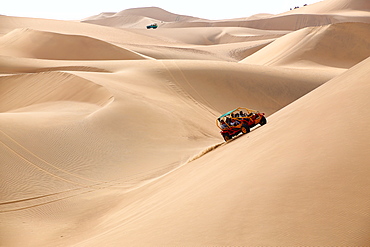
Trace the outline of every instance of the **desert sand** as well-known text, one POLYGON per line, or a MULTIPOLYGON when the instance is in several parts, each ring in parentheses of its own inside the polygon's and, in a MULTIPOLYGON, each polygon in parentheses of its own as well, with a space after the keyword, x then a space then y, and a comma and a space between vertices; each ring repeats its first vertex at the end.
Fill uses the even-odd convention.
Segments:
POLYGON ((325 0, 314 4, 276 15, 262 13, 250 17, 226 20, 211 20, 171 13, 156 7, 131 9, 113 13, 102 13, 77 21, 67 21, 5 16, 0 17, 0 246, 259 246, 370 246, 370 82, 370 2, 366 0, 325 0), (218 116, 241 105, 266 113, 268 123, 228 142, 224 142, 215 123, 218 116), (158 29, 146 29, 146 24, 158 23, 158 29))

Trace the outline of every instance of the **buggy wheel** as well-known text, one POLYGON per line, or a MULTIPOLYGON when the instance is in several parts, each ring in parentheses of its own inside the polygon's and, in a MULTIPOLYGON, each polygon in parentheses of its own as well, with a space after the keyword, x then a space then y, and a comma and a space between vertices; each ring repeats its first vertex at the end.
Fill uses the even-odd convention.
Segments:
POLYGON ((244 135, 245 134, 250 132, 250 128, 246 125, 244 125, 241 127, 241 131, 244 135))
POLYGON ((261 126, 265 125, 267 122, 266 118, 264 117, 262 117, 262 118, 259 123, 260 123, 261 126))
POLYGON ((231 139, 230 135, 228 134, 223 134, 223 137, 225 141, 227 141, 231 139))

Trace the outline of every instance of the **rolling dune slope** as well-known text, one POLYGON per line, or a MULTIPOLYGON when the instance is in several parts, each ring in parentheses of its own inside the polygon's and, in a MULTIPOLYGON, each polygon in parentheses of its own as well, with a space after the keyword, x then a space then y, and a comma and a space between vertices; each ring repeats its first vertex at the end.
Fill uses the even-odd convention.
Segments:
POLYGON ((76 240, 76 246, 86 246, 113 245, 117 243, 128 245, 168 245, 172 246, 184 243, 188 245, 287 246, 323 246, 329 243, 334 246, 366 246, 370 241, 368 233, 370 197, 368 175, 370 171, 368 164, 370 157, 366 143, 370 137, 370 132, 367 127, 370 122, 368 103, 370 88, 368 82, 370 59, 367 60, 271 116, 269 124, 253 132, 246 138, 240 138, 153 182, 151 186, 139 189, 129 194, 132 201, 127 202, 125 198, 108 214, 102 219, 99 227, 93 230, 91 239, 76 240), (343 121, 343 116, 353 119, 360 119, 354 128, 351 122, 343 121))
MULTIPOLYGON (((26 244, 33 246, 49 245, 45 240, 51 236, 68 235, 69 242, 78 235, 68 233, 75 223, 81 231, 94 224, 99 224, 94 215, 109 217, 110 208, 121 203, 121 194, 140 188, 152 180, 182 165, 206 146, 222 141, 213 123, 218 114, 208 107, 212 106, 220 111, 224 111, 239 104, 255 106, 259 109, 271 107, 276 111, 283 103, 301 96, 328 79, 318 77, 314 78, 311 74, 269 69, 265 78, 260 73, 267 73, 266 69, 222 62, 207 62, 195 64, 191 61, 139 61, 110 62, 105 68, 121 68, 114 73, 72 72, 84 79, 57 72, 3 77, 2 85, 14 93, 4 106, 24 107, 32 95, 41 100, 44 93, 46 98, 41 102, 9 112, 1 113, 1 153, 6 156, 5 162, 7 173, 3 173, 0 187, 3 192, 3 202, 1 206, 1 218, 5 227, 0 231, 2 240, 9 245, 20 246, 26 244), (85 98, 91 84, 98 89, 92 82, 100 83, 114 96, 114 101, 102 107, 89 103, 85 98), (43 222, 38 232, 21 239, 13 237, 36 227, 30 222, 21 224, 17 219, 22 219, 19 215, 24 213, 43 222), (32 91, 29 98, 22 99, 19 95, 23 94, 32 91), (61 227, 59 219, 65 222, 66 232, 61 227), (61 83, 68 78, 73 80, 68 83, 61 83), (244 82, 247 75, 250 81, 244 82), (267 87, 270 95, 266 97, 267 87), (70 86, 77 83, 80 87, 70 86), (82 222, 85 217, 90 220, 82 222)), ((104 61, 97 61, 94 66, 101 68, 104 61)), ((102 99, 98 90, 95 100, 102 99)), ((123 196, 130 201, 135 198, 123 196)), ((55 244, 59 238, 52 238, 55 244)), ((69 244, 62 240, 61 245, 69 244)))
POLYGON ((70 74, 58 72, 51 72, 47 73, 43 73, 24 75, 4 76, 0 78, 0 112, 18 111, 22 108, 47 102, 54 101, 67 101, 84 102, 102 106, 110 101, 113 97, 104 87, 70 74))
POLYGON ((232 61, 238 61, 257 51, 273 41, 290 32, 282 31, 268 31, 248 28, 232 27, 195 27, 193 28, 160 28, 152 31, 137 29, 132 29, 132 32, 143 35, 147 35, 157 39, 162 39, 173 43, 166 46, 141 45, 131 44, 125 46, 139 53, 158 59, 178 59, 232 61))
MULTIPOLYGON (((260 19, 252 19, 248 20, 240 21, 240 19, 235 20, 231 19, 229 20, 222 20, 211 22, 206 22, 204 21, 200 22, 178 23, 177 22, 165 23, 161 26, 164 28, 173 28, 196 27, 232 27, 236 26, 241 27, 258 29, 265 30, 274 30, 293 31, 298 30, 305 27, 325 25, 340 22, 340 20, 338 20, 334 17, 329 15, 325 15, 309 14, 305 15, 293 14, 289 14, 291 15, 277 16, 275 15, 260 19)), ((352 18, 348 18, 345 20, 342 19, 343 22, 354 20, 358 18, 356 17, 352 18)), ((361 21, 365 21, 369 22, 369 18, 362 18, 361 21)))
POLYGON ((362 23, 341 23, 327 26, 306 28, 287 35, 275 41, 269 45, 241 61, 242 63, 255 64, 274 66, 289 66, 293 67, 306 66, 317 66, 315 67, 325 66, 341 68, 349 68, 360 62, 370 56, 370 24, 362 23))
POLYGON ((369 8, 366 0, 325 0, 315 4, 277 15, 262 14, 244 18, 214 21, 171 13, 159 8, 139 8, 99 14, 79 22, 0 16, 0 246, 24 247, 75 246, 345 246, 369 246, 370 170, 369 138, 370 107, 369 8), (215 122, 220 115, 241 106, 266 113, 267 125, 254 127, 251 132, 224 143, 215 122), (155 30, 146 30, 146 21, 158 21, 159 27, 155 30))
POLYGON ((121 28, 144 28, 148 25, 154 22, 159 24, 165 22, 189 22, 198 20, 202 19, 193 17, 190 16, 180 15, 169 12, 157 7, 147 7, 143 8, 136 8, 124 10, 116 13, 102 13, 98 15, 86 18, 82 22, 90 23, 99 25, 116 27, 121 28))
POLYGON ((170 28, 183 27, 208 27, 206 26, 228 27, 233 26, 246 27, 267 30, 286 30, 295 31, 306 27, 317 26, 347 22, 361 22, 370 23, 369 8, 370 10, 370 2, 363 0, 326 0, 320 2, 296 9, 277 15, 263 15, 257 19, 253 18, 245 18, 242 22, 240 19, 236 19, 212 21, 195 21, 187 23, 170 22, 164 23, 162 27, 170 28))
POLYGON ((3 36, 17 29, 28 29, 52 33, 81 36, 85 36, 115 44, 140 44, 161 45, 166 44, 166 40, 160 39, 160 40, 144 35, 135 34, 129 29, 124 30, 110 27, 72 21, 68 22, 69 21, 54 20, 31 18, 21 17, 1 16, 0 14, 0 35, 3 36))
POLYGON ((22 29, 18 30, 15 30, 0 38, 0 55, 24 57, 29 57, 41 59, 66 60, 121 60, 128 59, 132 60, 137 59, 144 59, 144 57, 134 52, 116 46, 103 41, 84 36, 74 35, 66 35, 55 33, 26 29, 22 29))
POLYGON ((139 16, 133 15, 128 15, 122 16, 116 15, 108 16, 106 14, 100 15, 97 17, 90 18, 81 22, 87 23, 104 26, 106 26, 118 28, 143 28, 152 23, 155 23, 160 22, 159 20, 146 17, 139 16))
POLYGON ((314 14, 326 13, 342 15, 354 15, 352 16, 361 15, 368 15, 367 11, 370 11, 370 2, 366 0, 326 0, 324 1, 320 1, 317 3, 306 6, 298 9, 294 9, 293 12, 296 13, 309 14, 316 13, 314 14))
POLYGON ((268 31, 250 28, 228 27, 221 28, 221 27, 198 27, 193 28, 183 28, 173 29, 159 28, 153 32, 145 30, 135 30, 133 31, 143 35, 145 34, 154 37, 163 39, 164 37, 173 40, 173 41, 182 44, 199 45, 207 46, 221 44, 226 44, 251 41, 266 40, 277 38, 289 33, 285 31, 268 31))

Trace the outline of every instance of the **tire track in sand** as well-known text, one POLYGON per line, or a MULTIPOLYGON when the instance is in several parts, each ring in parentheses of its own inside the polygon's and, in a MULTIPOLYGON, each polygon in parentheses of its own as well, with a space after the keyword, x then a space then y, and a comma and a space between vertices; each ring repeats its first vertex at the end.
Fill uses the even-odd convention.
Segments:
POLYGON ((211 110, 212 108, 211 104, 194 88, 188 80, 181 68, 177 65, 175 61, 162 61, 161 59, 161 63, 172 79, 169 83, 168 86, 182 98, 186 98, 190 100, 196 105, 204 109, 209 112, 214 116, 217 116, 217 114, 211 110), (193 97, 185 90, 180 86, 180 81, 184 81, 194 92, 197 95, 205 102, 208 106, 207 106, 203 104, 198 101, 193 97), (175 76, 175 71, 171 71, 167 65, 164 63, 171 63, 177 68, 177 72, 181 75, 179 76, 175 76))

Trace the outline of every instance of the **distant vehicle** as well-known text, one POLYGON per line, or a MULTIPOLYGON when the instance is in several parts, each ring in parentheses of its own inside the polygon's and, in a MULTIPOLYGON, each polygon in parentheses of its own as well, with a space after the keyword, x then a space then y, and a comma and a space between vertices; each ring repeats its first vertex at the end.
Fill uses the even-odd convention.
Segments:
POLYGON ((159 26, 155 23, 152 24, 145 27, 148 29, 152 29, 151 28, 155 29, 159 26))
POLYGON ((253 110, 242 107, 240 107, 226 113, 222 115, 216 120, 216 124, 219 129, 220 127, 220 132, 226 142, 241 133, 244 134, 249 133, 251 128, 259 124, 262 126, 266 124, 267 121, 263 113, 253 110))

